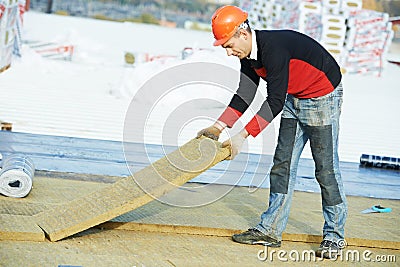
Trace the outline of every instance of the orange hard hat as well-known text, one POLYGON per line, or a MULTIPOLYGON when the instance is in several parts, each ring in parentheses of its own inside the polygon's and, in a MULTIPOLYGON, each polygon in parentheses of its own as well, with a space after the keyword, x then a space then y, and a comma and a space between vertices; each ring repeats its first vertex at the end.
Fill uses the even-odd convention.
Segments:
POLYGON ((234 35, 238 28, 248 17, 248 13, 239 8, 235 6, 228 5, 219 8, 215 12, 212 17, 212 29, 215 39, 214 46, 218 46, 223 44, 227 41, 234 35))

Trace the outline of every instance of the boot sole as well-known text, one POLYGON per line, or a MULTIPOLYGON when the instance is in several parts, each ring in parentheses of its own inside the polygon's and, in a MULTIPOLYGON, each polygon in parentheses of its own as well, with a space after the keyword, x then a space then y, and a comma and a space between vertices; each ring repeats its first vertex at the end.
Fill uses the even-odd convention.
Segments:
POLYGON ((261 245, 271 247, 281 247, 281 243, 273 243, 266 241, 255 241, 250 244, 257 245, 261 245))
POLYGON ((281 243, 274 243, 266 241, 258 240, 260 241, 243 241, 237 240, 233 238, 232 239, 232 240, 238 243, 252 245, 262 245, 272 247, 281 247, 281 243))

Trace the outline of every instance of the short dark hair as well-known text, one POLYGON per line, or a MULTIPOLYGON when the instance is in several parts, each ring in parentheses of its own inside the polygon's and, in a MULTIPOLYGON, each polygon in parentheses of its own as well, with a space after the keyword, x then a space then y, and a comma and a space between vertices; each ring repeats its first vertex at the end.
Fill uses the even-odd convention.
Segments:
MULTIPOLYGON (((245 28, 247 32, 251 33, 251 28, 248 20, 246 19, 243 23, 247 24, 246 25, 246 28, 245 28)), ((239 27, 237 31, 235 32, 234 37, 239 37, 240 31, 240 29, 244 29, 240 27, 239 27)))

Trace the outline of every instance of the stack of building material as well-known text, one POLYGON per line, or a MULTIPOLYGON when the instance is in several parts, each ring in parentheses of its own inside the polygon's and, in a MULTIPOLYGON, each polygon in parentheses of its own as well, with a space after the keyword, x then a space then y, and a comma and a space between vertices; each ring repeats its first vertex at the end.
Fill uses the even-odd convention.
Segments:
POLYGON ((279 28, 294 29, 298 29, 299 14, 298 10, 299 4, 303 1, 299 0, 290 0, 286 1, 276 0, 257 0, 252 2, 246 1, 242 1, 242 7, 249 12, 249 19, 252 23, 255 28, 264 29, 275 29, 279 28))
POLYGON ((322 0, 322 3, 323 13, 326 14, 341 15, 342 13, 342 1, 340 0, 322 0))
POLYGON ((299 26, 298 30, 317 40, 320 40, 322 31, 322 6, 320 2, 302 2, 299 7, 299 13, 300 11, 299 20, 299 26))
POLYGON ((11 64, 15 34, 15 27, 18 11, 18 4, 16 0, 0 0, 0 72, 8 68, 11 64))
POLYGON ((346 72, 351 73, 357 73, 380 74, 383 68, 383 59, 393 37, 393 33, 391 24, 388 20, 388 14, 369 10, 362 10, 362 0, 314 0, 300 1, 292 0, 288 1, 278 0, 256 0, 254 1, 242 1, 242 7, 249 11, 249 20, 255 28, 270 29, 292 29, 297 30, 313 38, 318 41, 331 53, 346 72))
POLYGON ((272 1, 264 0, 255 0, 257 1, 252 1, 252 4, 250 4, 246 5, 249 14, 248 18, 254 28, 263 29, 269 29, 268 25, 270 25, 272 16, 271 17, 272 9, 272 1))
POLYGON ((347 23, 348 29, 346 38, 344 60, 342 63, 344 68, 350 73, 372 73, 379 76, 381 74, 383 67, 383 58, 385 57, 393 36, 392 24, 387 13, 382 13, 370 10, 357 10, 359 11, 350 12, 347 23))
POLYGON ((21 34, 22 20, 24 1, 14 0, 0 0, 0 73, 10 67, 13 53, 18 55, 21 42, 21 34))
POLYGON ((341 9, 346 17, 347 17, 349 13, 357 10, 361 10, 362 8, 362 0, 342 0, 340 1, 341 5, 341 9))
POLYGON ((343 61, 343 56, 345 53, 345 47, 344 47, 346 36, 347 27, 346 20, 350 13, 357 10, 360 10, 362 6, 362 0, 323 0, 321 1, 310 1, 312 2, 305 1, 300 4, 300 14, 299 31, 304 33, 312 37, 320 42, 335 58, 341 65, 343 61))
POLYGON ((320 42, 335 58, 341 65, 343 59, 342 57, 344 53, 344 44, 346 36, 346 29, 347 29, 345 16, 341 15, 326 14, 322 16, 322 30, 320 42))
POLYGON ((298 11, 299 7, 302 2, 301 0, 289 0, 285 1, 276 1, 281 3, 276 3, 275 6, 280 9, 280 17, 278 17, 276 21, 272 24, 272 27, 276 28, 297 29, 298 29, 299 25, 300 14, 298 11))

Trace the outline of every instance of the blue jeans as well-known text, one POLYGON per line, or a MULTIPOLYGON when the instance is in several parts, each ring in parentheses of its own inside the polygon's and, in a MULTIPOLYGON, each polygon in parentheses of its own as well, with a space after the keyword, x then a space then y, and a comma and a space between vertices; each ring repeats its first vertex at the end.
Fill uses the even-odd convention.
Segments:
POLYGON ((334 91, 324 96, 310 99, 301 99, 288 95, 283 109, 278 140, 270 176, 270 186, 269 207, 261 216, 261 221, 255 228, 275 239, 281 240, 283 232, 287 224, 295 182, 299 158, 307 141, 309 140, 312 154, 315 165, 315 176, 321 188, 323 214, 325 221, 323 228, 323 239, 334 241, 344 238, 344 227, 347 215, 347 202, 345 196, 339 167, 338 148, 339 116, 340 118, 343 91, 342 84, 338 84, 334 91))

